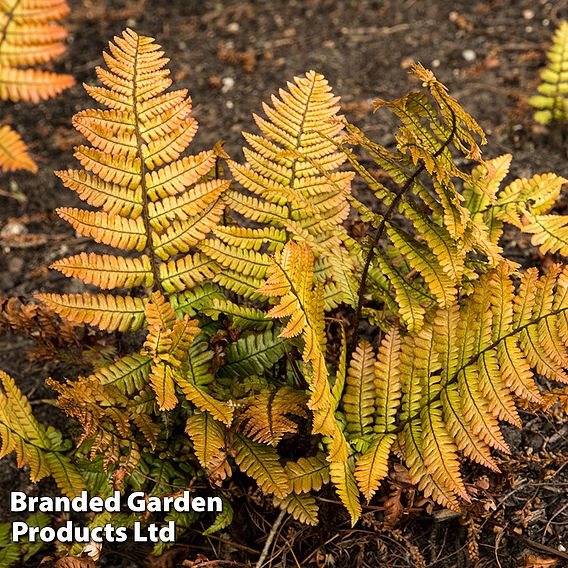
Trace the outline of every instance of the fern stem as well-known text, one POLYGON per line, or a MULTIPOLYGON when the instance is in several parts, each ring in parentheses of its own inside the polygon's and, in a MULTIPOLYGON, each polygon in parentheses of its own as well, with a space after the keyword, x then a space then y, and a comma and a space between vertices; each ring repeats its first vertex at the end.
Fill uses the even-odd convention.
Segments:
POLYGON ((137 101, 137 76, 138 72, 137 68, 140 45, 140 36, 138 36, 136 42, 136 49, 133 67, 133 103, 134 125, 137 149, 137 156, 140 161, 140 171, 143 202, 143 208, 142 215, 146 237, 145 253, 149 257, 153 278, 153 282, 152 291, 162 291, 159 268, 152 244, 152 228, 150 224, 148 189, 146 183, 146 167, 142 151, 143 141, 140 129, 140 122, 137 101))
MULTIPOLYGON (((357 306, 353 324, 354 332, 352 343, 352 347, 357 344, 359 333, 359 327, 370 266, 376 255, 375 249, 384 233, 387 223, 402 199, 411 188, 418 177, 427 167, 423 161, 420 166, 415 170, 396 194, 384 215, 374 235, 368 251, 362 273, 358 296, 357 306)), ((435 159, 440 156, 453 140, 456 132, 457 122, 455 112, 449 107, 452 117, 452 127, 447 139, 433 155, 435 159)))

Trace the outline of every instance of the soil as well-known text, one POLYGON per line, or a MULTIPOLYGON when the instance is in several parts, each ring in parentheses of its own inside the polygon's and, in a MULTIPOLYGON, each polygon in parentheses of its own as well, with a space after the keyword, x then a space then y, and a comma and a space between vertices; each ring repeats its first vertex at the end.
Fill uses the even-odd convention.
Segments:
MULTIPOLYGON (((260 0, 248 2, 219 0, 71 0, 69 51, 55 68, 75 75, 78 84, 58 98, 39 104, 3 104, 2 121, 16 125, 30 146, 40 168, 38 174, 18 173, 0 177, 0 294, 27 296, 39 291, 75 291, 77 284, 45 268, 56 258, 87 249, 88 245, 54 214, 55 207, 79 204, 78 199, 61 185, 52 171, 74 166, 72 147, 83 142, 70 124, 73 113, 93 105, 80 84, 95 82, 95 68, 108 41, 127 26, 157 38, 170 58, 175 86, 190 88, 200 129, 192 150, 208 149, 221 137, 230 156, 240 158, 243 130, 254 130, 251 113, 260 112, 261 102, 296 75, 312 69, 323 73, 341 97, 346 116, 383 144, 393 141, 394 121, 384 113, 372 114, 373 99, 399 97, 414 85, 407 69, 417 60, 434 71, 466 109, 477 118, 489 136, 485 157, 513 153, 512 176, 526 177, 549 170, 568 177, 565 134, 535 125, 527 99, 534 92, 553 29, 568 13, 568 1, 520 0, 465 1, 461 0, 260 0)), ((367 506, 363 521, 352 530, 331 493, 322 495, 322 525, 314 530, 287 521, 275 539, 272 566, 394 567, 399 566, 537 566, 568 565, 564 546, 568 548, 566 493, 568 485, 568 427, 560 412, 545 417, 523 412, 524 432, 505 431, 514 449, 512 458, 502 457, 503 474, 495 475, 471 467, 467 479, 478 488, 477 525, 421 506, 409 507, 397 529, 383 530, 378 520, 384 504, 367 506)), ((250 489, 243 486, 238 517, 232 528, 213 539, 190 533, 168 558, 152 566, 220 566, 254 565, 276 515, 248 495, 250 489)), ((0 368, 11 373, 33 401, 46 397, 45 376, 64 371, 43 361, 29 362, 24 353, 29 343, 19 337, 0 336, 0 368)), ((9 490, 50 491, 49 481, 34 488, 10 457, 0 462, 0 521, 9 519, 7 504, 9 490)), ((111 549, 103 554, 101 566, 142 566, 146 550, 111 549)), ((522 241, 508 242, 508 249, 521 263, 542 266, 543 260, 522 241)), ((60 419, 48 406, 37 403, 39 414, 54 422, 60 419)), ((38 566, 42 553, 27 565, 38 566)))

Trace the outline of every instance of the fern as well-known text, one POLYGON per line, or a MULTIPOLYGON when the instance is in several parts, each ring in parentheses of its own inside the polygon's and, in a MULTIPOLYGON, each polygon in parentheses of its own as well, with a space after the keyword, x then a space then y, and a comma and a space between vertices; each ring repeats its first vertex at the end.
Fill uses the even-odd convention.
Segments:
POLYGON ((226 433, 221 423, 215 420, 210 413, 204 412, 195 414, 188 419, 186 427, 186 431, 193 441, 196 455, 203 468, 207 470, 219 455, 222 454, 226 445, 225 439, 226 433))
POLYGON ((544 125, 558 121, 565 121, 568 116, 568 82, 567 78, 568 68, 568 22, 562 20, 553 37, 552 44, 547 53, 548 64, 546 68, 541 71, 542 82, 538 87, 539 94, 530 98, 529 102, 536 110, 534 117, 536 121, 544 125))
POLYGON ((219 376, 236 377, 248 375, 260 375, 272 367, 285 353, 287 342, 286 337, 281 337, 274 330, 268 330, 263 332, 245 335, 230 345, 226 351, 224 363, 219 370, 219 376))
POLYGON ((0 379, 4 392, 0 391, 0 437, 2 444, 0 450, 0 458, 15 450, 19 468, 28 463, 30 470, 31 481, 37 481, 48 475, 52 475, 61 491, 72 497, 78 495, 84 487, 84 482, 79 472, 67 455, 69 448, 65 444, 60 433, 51 427, 46 428, 36 420, 32 413, 32 409, 27 399, 20 391, 11 377, 0 371, 0 379))
MULTIPOLYGON (((208 279, 214 272, 214 265, 195 248, 217 224, 224 208, 220 196, 228 187, 227 181, 205 178, 217 162, 214 151, 202 152, 196 156, 180 157, 197 131, 197 122, 190 116, 191 102, 186 91, 166 91, 171 84, 162 50, 153 40, 128 30, 111 45, 105 59, 109 69, 97 68, 97 74, 104 87, 86 87, 88 93, 109 110, 85 110, 74 116, 74 125, 93 146, 78 146, 75 155, 85 169, 57 172, 64 184, 89 204, 102 209, 98 211, 70 208, 58 209, 59 215, 72 224, 76 231, 106 245, 138 253, 128 256, 89 254, 82 253, 54 263, 52 267, 65 274, 104 289, 134 288, 143 284, 148 289, 172 294, 173 302, 180 301, 175 292, 186 291, 208 279)), ((139 329, 142 325, 147 298, 108 294, 39 295, 44 302, 67 319, 93 324, 107 330, 139 329)))
MULTIPOLYGON (((64 44, 67 34, 65 27, 55 24, 67 15, 69 10, 66 0, 3 0, 0 4, 0 100, 38 102, 55 96, 74 84, 74 79, 70 76, 34 69, 36 65, 50 61, 60 56, 65 49, 64 44)), ((25 144, 17 133, 8 126, 1 126, 0 131, 0 168, 6 171, 17 169, 25 169, 33 172, 37 171, 37 166, 28 153, 25 144)))
POLYGON ((246 164, 229 161, 231 173, 242 188, 227 191, 225 199, 231 209, 260 228, 243 228, 236 225, 214 231, 218 238, 206 244, 204 250, 224 268, 216 278, 226 288, 249 298, 258 298, 257 290, 263 282, 269 262, 269 253, 283 248, 285 242, 291 238, 306 240, 316 255, 318 279, 324 282, 326 304, 329 308, 341 302, 353 304, 355 296, 354 266, 344 242, 347 234, 342 224, 349 212, 348 196, 353 173, 338 170, 346 157, 335 148, 343 127, 339 114, 338 98, 334 97, 324 76, 311 71, 288 84, 288 90, 280 90, 279 97, 272 96, 272 107, 263 105, 267 118, 254 117, 263 135, 244 134, 249 146, 244 149, 246 164))
POLYGON ((271 317, 289 320, 280 335, 289 338, 301 335, 304 345, 302 356, 305 366, 305 375, 310 391, 308 406, 314 413, 313 434, 319 433, 331 437, 333 441, 329 451, 329 461, 344 461, 347 457, 347 444, 339 423, 333 414, 333 407, 329 376, 324 357, 325 341, 323 330, 323 316, 324 304, 322 283, 313 283, 314 257, 308 245, 288 242, 282 252, 277 252, 269 268, 269 276, 266 283, 261 289, 262 294, 279 298, 280 302, 267 313, 271 317))
MULTIPOLYGON (((221 147, 192 156, 181 157, 197 130, 186 91, 167 91, 170 84, 163 54, 153 40, 128 30, 112 44, 105 58, 109 70, 96 71, 104 86, 86 88, 107 109, 80 111, 73 123, 92 145, 75 149, 83 169, 58 172, 64 183, 98 211, 65 207, 59 213, 82 235, 127 253, 85 252, 55 262, 54 268, 101 290, 95 294, 43 294, 39 297, 65 319, 119 332, 140 330, 139 349, 81 378, 49 383, 57 393, 60 408, 83 428, 74 453, 89 486, 106 495, 112 487, 163 496, 188 486, 201 475, 217 488, 238 468, 252 478, 276 505, 304 523, 317 524, 316 492, 330 482, 354 524, 362 514, 361 496, 372 500, 387 476, 393 455, 408 468, 412 482, 432 501, 455 510, 472 499, 461 470, 463 456, 497 472, 492 450, 509 451, 499 426, 502 420, 520 427, 519 402, 549 405, 559 383, 568 383, 568 268, 556 264, 543 276, 505 259, 500 241, 506 223, 529 235, 543 253, 566 253, 565 217, 551 214, 566 180, 550 173, 513 181, 501 188, 511 163, 508 155, 485 161, 481 157, 482 130, 429 71, 418 65, 413 69, 424 88, 391 102, 377 102, 401 119, 396 148, 384 148, 338 116, 338 103, 322 76, 311 72, 287 86, 265 111, 267 119, 255 118, 264 135, 246 135, 245 165, 229 160, 229 169, 240 187, 230 189, 218 159, 228 159, 221 147), (353 172, 339 169, 347 160, 377 199, 376 209, 362 203, 349 193, 353 172), (342 227, 353 206, 370 235, 359 244, 342 227), (357 336, 362 318, 382 329, 376 344, 357 336), (368 170, 357 155, 362 149, 383 172, 368 170), (340 313, 350 326, 328 314, 342 302, 351 306, 340 313)), ((61 439, 32 420, 29 407, 9 378, 2 377, 6 392, 0 415, 3 454, 16 449, 20 462, 30 462, 33 476, 62 473, 43 454, 69 457, 61 439)), ((231 520, 231 510, 209 529, 220 529, 231 520)), ((193 516, 173 516, 186 526, 193 516)))
POLYGON ((25 144, 18 133, 8 126, 5 125, 0 127, 0 168, 4 171, 11 171, 19 169, 24 169, 33 172, 37 172, 37 167, 32 159, 29 155, 25 144))
POLYGON ((289 493, 289 481, 285 471, 279 463, 278 454, 275 449, 265 445, 254 442, 242 436, 237 436, 233 443, 233 452, 235 461, 243 471, 253 478, 264 492, 271 494, 279 498, 285 498, 289 493))
POLYGON ((292 493, 282 500, 275 497, 274 504, 287 512, 295 519, 304 524, 313 525, 318 525, 318 506, 315 497, 309 494, 300 494, 292 493))
POLYGON ((303 394, 288 387, 284 387, 274 391, 265 391, 243 402, 247 405, 240 417, 243 432, 254 441, 271 445, 277 446, 284 436, 297 433, 298 425, 286 415, 295 415, 299 417, 306 417, 305 407, 306 399, 303 394))

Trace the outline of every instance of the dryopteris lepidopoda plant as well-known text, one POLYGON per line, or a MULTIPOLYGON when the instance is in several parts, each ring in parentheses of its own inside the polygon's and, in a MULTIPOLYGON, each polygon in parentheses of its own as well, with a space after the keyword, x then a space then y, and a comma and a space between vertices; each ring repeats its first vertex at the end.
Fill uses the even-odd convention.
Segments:
MULTIPOLYGON (((535 270, 524 271, 504 257, 499 242, 504 221, 530 234, 543 252, 562 251, 564 217, 548 215, 565 181, 552 173, 516 181, 499 190, 511 160, 506 156, 483 162, 479 148, 484 133, 428 70, 414 68, 425 88, 379 106, 391 109, 402 121, 395 150, 382 147, 350 124, 344 138, 337 102, 322 76, 311 72, 288 86, 257 121, 264 135, 247 135, 246 165, 228 164, 241 189, 229 188, 229 182, 215 178, 221 152, 209 151, 181 158, 196 129, 186 91, 171 91, 163 54, 153 40, 128 30, 111 45, 105 59, 109 69, 96 71, 104 87, 87 87, 91 95, 109 109, 82 111, 73 121, 93 147, 80 146, 75 153, 84 169, 59 172, 61 180, 98 211, 66 208, 59 211, 83 235, 126 252, 125 256, 84 252, 54 263, 56 269, 113 293, 39 296, 65 318, 113 331, 146 330, 141 349, 86 377, 53 384, 61 408, 83 426, 79 467, 90 490, 103 494, 115 486, 125 491, 137 487, 154 494, 172 493, 188 485, 198 470, 205 470, 213 486, 220 486, 236 465, 256 480, 261 489, 302 522, 317 523, 316 491, 331 480, 354 523, 361 514, 360 493, 370 500, 387 474, 392 453, 406 465, 414 482, 437 502, 454 509, 470 498, 459 469, 462 455, 496 470, 491 449, 507 450, 498 422, 521 423, 514 404, 518 397, 537 403, 542 399, 534 371, 552 381, 565 382, 567 273, 561 266, 540 277, 535 270), (384 331, 376 345, 342 331, 336 361, 329 357, 326 318, 341 301, 354 309, 354 324, 364 317, 384 331), (371 209, 349 192, 353 173, 338 169, 347 159, 380 205, 371 209), (341 223, 354 210, 372 230, 369 240, 357 244, 341 223), (389 181, 384 183, 360 163, 350 145, 367 151, 389 181), (282 449, 289 440, 302 441, 305 455, 293 460, 282 449), (456 153, 475 163, 472 171, 457 167, 456 153), (227 204, 234 212, 226 220, 221 216, 227 204), (242 298, 227 297, 226 288, 242 298)), ((231 522, 228 513, 212 528, 231 522)))

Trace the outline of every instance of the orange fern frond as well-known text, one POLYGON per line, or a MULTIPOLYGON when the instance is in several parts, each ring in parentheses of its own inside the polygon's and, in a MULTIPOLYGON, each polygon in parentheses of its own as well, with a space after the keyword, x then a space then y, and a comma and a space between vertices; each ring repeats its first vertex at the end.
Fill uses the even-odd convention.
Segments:
MULTIPOLYGON (((57 95, 74 84, 73 76, 34 69, 36 65, 50 61, 60 56, 65 50, 64 42, 67 36, 66 28, 56 23, 69 13, 69 9, 66 0, 0 0, 0 100, 39 102, 57 95)), ((25 169, 34 172, 38 169, 27 153, 25 145, 14 131, 5 126, 0 129, 0 168, 6 171, 17 169, 25 169)))
POLYGON ((37 167, 35 163, 28 154, 27 147, 18 133, 7 125, 0 127, 0 170, 9 171, 20 169, 24 169, 36 173, 37 167))
MULTIPOLYGON (((229 185, 228 181, 216 179, 210 175, 218 158, 214 150, 205 151, 195 156, 181 157, 197 130, 197 122, 191 115, 191 100, 186 90, 166 92, 172 83, 164 54, 152 38, 140 36, 130 29, 109 44, 109 52, 104 54, 108 69, 96 68, 102 87, 86 87, 87 92, 107 109, 88 109, 75 114, 73 124, 92 145, 76 147, 75 156, 85 169, 56 172, 64 184, 92 206, 102 208, 98 211, 63 207, 57 211, 80 234, 108 246, 132 252, 124 256, 89 254, 83 253, 54 263, 52 267, 67 275, 107 290, 145 286, 148 294, 155 290, 170 294, 174 303, 177 292, 184 292, 213 277, 218 266, 198 248, 217 225, 224 210, 222 195, 229 185)), ((106 329, 123 329, 140 327, 147 298, 125 297, 98 294, 95 313, 92 300, 83 303, 76 297, 71 307, 68 300, 51 295, 41 297, 64 317, 92 323, 106 329), (117 316, 117 300, 124 311, 117 316), (105 307, 110 312, 104 317, 105 307)), ((173 378, 165 370, 160 375, 173 394, 173 378)))

